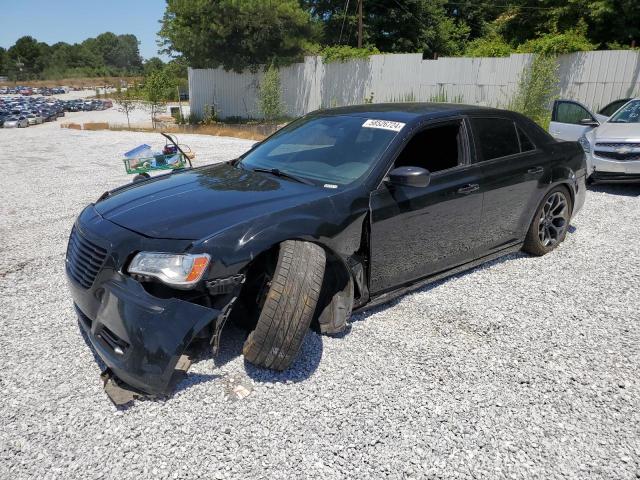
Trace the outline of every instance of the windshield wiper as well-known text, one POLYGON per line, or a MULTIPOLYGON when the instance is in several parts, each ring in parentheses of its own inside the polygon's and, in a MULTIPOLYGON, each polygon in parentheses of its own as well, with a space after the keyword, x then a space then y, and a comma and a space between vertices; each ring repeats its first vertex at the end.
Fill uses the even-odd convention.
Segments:
POLYGON ((310 185, 314 185, 314 183, 309 180, 299 177, 276 168, 265 168, 258 167, 250 169, 255 172, 259 172, 270 173, 274 175, 279 177, 288 178, 303 184, 310 185))

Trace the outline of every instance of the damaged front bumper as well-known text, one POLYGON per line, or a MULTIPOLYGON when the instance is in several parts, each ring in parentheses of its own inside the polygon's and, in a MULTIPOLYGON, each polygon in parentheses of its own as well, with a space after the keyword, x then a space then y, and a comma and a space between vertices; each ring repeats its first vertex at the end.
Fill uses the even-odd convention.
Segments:
POLYGON ((95 291, 87 291, 69 281, 75 307, 82 326, 97 353, 118 379, 147 394, 168 394, 172 387, 172 380, 178 361, 187 347, 201 330, 223 315, 223 311, 206 307, 178 299, 162 299, 149 295, 139 282, 118 274, 95 291))
POLYGON ((147 290, 143 284, 123 273, 124 266, 133 252, 144 250, 157 251, 183 251, 189 247, 190 241, 151 239, 138 235, 103 218, 90 205, 80 215, 71 233, 66 258, 66 272, 69 287, 80 323, 95 351, 109 369, 109 377, 149 395, 169 394, 172 389, 176 366, 189 344, 203 333, 217 341, 228 312, 234 300, 233 294, 219 296, 208 306, 172 295, 157 295, 147 290))

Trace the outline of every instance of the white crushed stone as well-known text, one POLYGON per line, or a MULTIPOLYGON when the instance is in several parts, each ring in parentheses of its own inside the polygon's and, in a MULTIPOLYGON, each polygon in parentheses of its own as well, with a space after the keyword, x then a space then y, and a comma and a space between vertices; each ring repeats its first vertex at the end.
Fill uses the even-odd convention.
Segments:
MULTIPOLYGON (((142 401, 125 411, 118 411, 102 391, 98 366, 80 334, 64 278, 63 263, 68 233, 79 210, 106 190, 128 181, 119 158, 123 152, 143 142, 163 145, 161 137, 145 133, 72 131, 54 124, 20 130, 0 130, 2 176, 0 186, 0 479, 186 478, 571 478, 632 479, 640 475, 640 186, 599 187, 588 192, 587 201, 564 245, 542 259, 516 254, 439 283, 371 312, 354 315, 351 332, 337 339, 308 334, 301 357, 290 371, 276 374, 244 364, 241 354, 243 332, 229 327, 223 336, 221 357, 215 362, 208 356, 196 362, 174 396, 164 401, 142 401)), ((198 152, 198 164, 232 158, 251 146, 251 142, 224 137, 180 136, 198 152)))

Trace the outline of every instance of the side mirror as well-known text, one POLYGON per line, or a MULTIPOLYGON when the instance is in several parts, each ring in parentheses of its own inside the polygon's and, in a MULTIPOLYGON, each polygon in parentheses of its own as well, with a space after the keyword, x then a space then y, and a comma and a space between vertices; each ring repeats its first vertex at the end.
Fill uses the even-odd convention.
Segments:
POLYGON ((389 182, 394 185, 416 187, 427 187, 430 182, 431 173, 426 169, 419 167, 406 166, 393 169, 389 174, 389 182))
POLYGON ((597 127, 601 124, 599 122, 591 118, 584 118, 579 121, 580 125, 593 127, 597 127))

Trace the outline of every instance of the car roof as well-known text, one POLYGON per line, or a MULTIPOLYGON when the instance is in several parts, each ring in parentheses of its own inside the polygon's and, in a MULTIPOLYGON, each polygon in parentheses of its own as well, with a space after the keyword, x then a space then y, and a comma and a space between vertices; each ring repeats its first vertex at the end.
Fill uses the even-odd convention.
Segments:
POLYGON ((488 107, 448 103, 381 103, 377 104, 367 104, 352 106, 340 107, 316 111, 311 115, 337 116, 341 115, 371 118, 392 121, 407 122, 417 120, 462 114, 477 113, 512 113, 506 111, 488 107))

